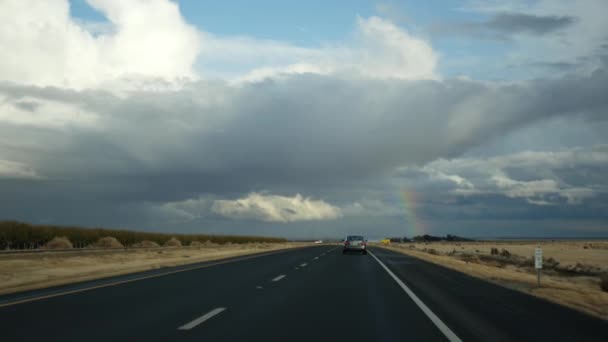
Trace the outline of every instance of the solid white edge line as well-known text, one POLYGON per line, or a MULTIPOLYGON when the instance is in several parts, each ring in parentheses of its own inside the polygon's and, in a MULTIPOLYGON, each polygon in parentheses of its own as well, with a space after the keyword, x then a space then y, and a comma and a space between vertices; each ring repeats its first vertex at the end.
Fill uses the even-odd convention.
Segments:
POLYGON ((280 275, 272 279, 273 282, 276 282, 286 277, 286 275, 282 274, 284 275, 280 275))
POLYGON ((446 337, 449 341, 454 342, 462 342, 462 340, 442 321, 418 298, 410 288, 406 285, 381 261, 370 251, 367 251, 398 284, 407 294, 421 310, 435 325, 446 337))
POLYGON ((214 309, 202 316, 184 325, 179 327, 178 330, 189 330, 199 325, 209 319, 226 310, 226 308, 224 307, 220 307, 214 309))
POLYGON ((303 263, 299 265, 301 266, 299 267, 305 267, 309 264, 305 263, 303 263))

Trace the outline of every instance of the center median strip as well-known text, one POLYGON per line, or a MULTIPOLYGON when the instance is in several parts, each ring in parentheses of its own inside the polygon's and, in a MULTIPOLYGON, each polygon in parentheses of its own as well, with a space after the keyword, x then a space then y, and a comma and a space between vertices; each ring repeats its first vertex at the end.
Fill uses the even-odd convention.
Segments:
POLYGON ((454 342, 462 342, 462 340, 431 310, 427 307, 425 303, 421 301, 409 287, 400 279, 379 259, 370 251, 368 252, 380 265, 395 281, 399 285, 421 310, 432 322, 444 335, 449 341, 454 342))

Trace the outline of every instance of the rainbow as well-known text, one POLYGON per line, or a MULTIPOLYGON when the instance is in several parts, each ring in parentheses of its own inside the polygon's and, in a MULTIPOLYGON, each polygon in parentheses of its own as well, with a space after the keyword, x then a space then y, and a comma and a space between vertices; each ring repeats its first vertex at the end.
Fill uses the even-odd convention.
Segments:
POLYGON ((405 213, 406 229, 406 236, 410 238, 419 235, 424 235, 426 232, 426 226, 422 220, 416 216, 416 211, 417 207, 420 203, 421 199, 421 194, 413 191, 408 191, 405 189, 401 189, 401 198, 405 213))

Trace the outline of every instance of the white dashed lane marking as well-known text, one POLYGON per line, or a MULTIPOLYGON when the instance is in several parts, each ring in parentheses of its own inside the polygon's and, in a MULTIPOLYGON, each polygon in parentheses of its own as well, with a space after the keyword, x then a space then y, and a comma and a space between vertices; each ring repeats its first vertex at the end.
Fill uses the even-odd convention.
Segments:
POLYGON ((285 275, 280 275, 272 279, 273 282, 275 282, 279 281, 287 276, 285 275))
POLYGON ((179 327, 178 330, 189 330, 199 325, 222 312, 227 309, 224 307, 220 307, 214 309, 202 316, 184 325, 179 327))

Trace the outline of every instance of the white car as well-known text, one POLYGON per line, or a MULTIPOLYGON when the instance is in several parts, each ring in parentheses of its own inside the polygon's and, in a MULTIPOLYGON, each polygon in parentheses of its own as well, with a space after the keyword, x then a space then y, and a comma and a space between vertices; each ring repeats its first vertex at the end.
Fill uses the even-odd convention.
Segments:
POLYGON ((322 244, 323 242, 323 240, 318 240, 313 242, 316 244, 322 244))
POLYGON ((345 254, 352 251, 353 252, 358 252, 365 255, 367 252, 366 245, 367 247, 367 241, 364 237, 360 236, 347 236, 344 242, 343 250, 343 254, 345 254))

